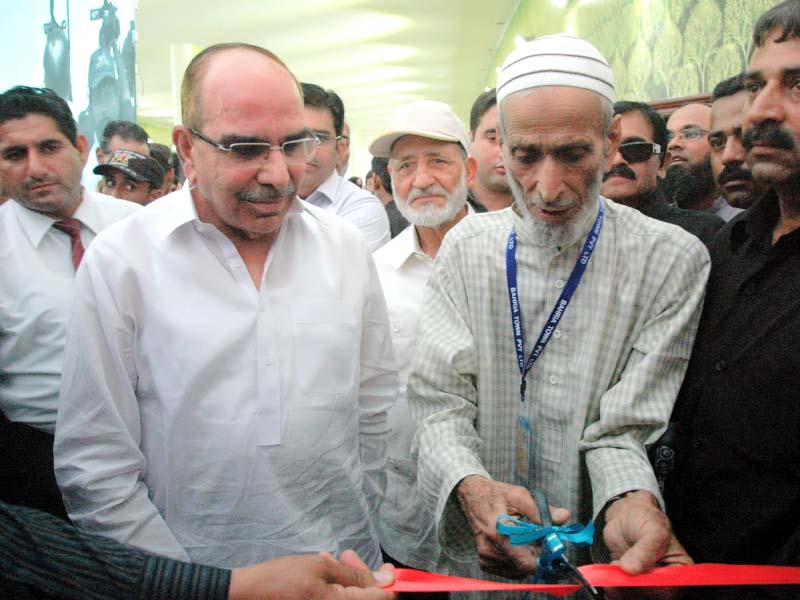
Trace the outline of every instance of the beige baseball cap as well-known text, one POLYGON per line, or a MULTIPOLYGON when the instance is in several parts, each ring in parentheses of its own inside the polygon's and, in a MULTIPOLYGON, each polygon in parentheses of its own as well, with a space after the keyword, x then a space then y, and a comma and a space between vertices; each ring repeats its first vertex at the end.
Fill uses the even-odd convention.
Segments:
POLYGON ((393 144, 401 137, 407 135, 414 135, 439 140, 459 143, 468 155, 470 151, 470 144, 468 132, 461 120, 446 103, 429 100, 416 100, 402 107, 396 112, 392 119, 390 129, 375 139, 369 146, 369 151, 374 157, 389 158, 393 144))

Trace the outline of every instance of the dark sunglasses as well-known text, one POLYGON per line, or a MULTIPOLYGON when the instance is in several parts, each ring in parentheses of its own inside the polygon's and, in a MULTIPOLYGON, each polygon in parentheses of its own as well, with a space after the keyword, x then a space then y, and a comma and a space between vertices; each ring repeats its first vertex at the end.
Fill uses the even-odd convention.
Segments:
POLYGON ((661 151, 661 145, 654 143, 641 141, 623 143, 619 147, 619 151, 625 161, 629 163, 638 163, 647 161, 654 155, 660 155, 661 151))

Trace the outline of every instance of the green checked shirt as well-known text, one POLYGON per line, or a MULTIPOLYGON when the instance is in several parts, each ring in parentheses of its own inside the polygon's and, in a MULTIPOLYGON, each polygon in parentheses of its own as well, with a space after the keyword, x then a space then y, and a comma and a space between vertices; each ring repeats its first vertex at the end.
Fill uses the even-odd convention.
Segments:
MULTIPOLYGON (((419 483, 423 499, 435 513, 440 541, 451 562, 452 574, 487 578, 478 568, 472 532, 452 492, 460 480, 474 473, 513 484, 518 417, 523 414, 531 425, 533 444, 532 482, 546 491, 551 505, 569 508, 573 521, 588 522, 614 495, 640 488, 661 497, 643 445, 664 432, 690 356, 709 270, 709 256, 702 242, 678 227, 647 218, 637 211, 603 199, 606 216, 598 242, 580 284, 542 355, 528 374, 525 404, 519 401, 520 374, 514 345, 506 277, 505 252, 512 223, 516 223, 518 284, 527 359, 576 262, 595 217, 596 209, 584 219, 584 235, 572 246, 563 248, 534 246, 520 217, 510 209, 467 217, 448 234, 437 257, 420 316, 416 355, 409 383, 409 405, 419 428, 419 483)), ((586 554, 574 557, 578 563, 588 560, 586 554)))

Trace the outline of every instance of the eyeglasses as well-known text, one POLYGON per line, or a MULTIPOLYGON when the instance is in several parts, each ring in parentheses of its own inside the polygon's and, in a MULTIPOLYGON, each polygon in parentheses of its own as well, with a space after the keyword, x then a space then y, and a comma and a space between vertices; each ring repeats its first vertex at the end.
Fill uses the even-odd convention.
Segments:
POLYGON ((319 145, 324 145, 334 141, 338 141, 339 137, 334 137, 326 133, 320 132, 314 132, 314 136, 318 139, 319 145))
POLYGON ((324 145, 330 142, 335 140, 337 142, 343 140, 350 140, 349 136, 345 135, 341 135, 333 137, 326 133, 320 132, 314 132, 314 136, 319 140, 319 145, 324 145))
POLYGON ((708 134, 708 131, 700 128, 686 128, 676 133, 672 132, 668 132, 667 141, 670 142, 676 138, 683 140, 690 140, 692 141, 697 140, 708 134))
POLYGON ((285 164, 289 166, 303 164, 312 157, 320 141, 317 137, 308 137, 286 141, 279 145, 274 145, 267 142, 237 142, 226 146, 212 139, 193 129, 189 128, 193 135, 224 152, 230 156, 243 162, 250 161, 260 158, 268 159, 272 150, 276 149, 281 152, 285 164))
POLYGON ((641 141, 623 143, 619 147, 619 151, 625 161, 629 163, 639 163, 647 161, 654 155, 660 155, 661 151, 661 145, 654 143, 641 141))

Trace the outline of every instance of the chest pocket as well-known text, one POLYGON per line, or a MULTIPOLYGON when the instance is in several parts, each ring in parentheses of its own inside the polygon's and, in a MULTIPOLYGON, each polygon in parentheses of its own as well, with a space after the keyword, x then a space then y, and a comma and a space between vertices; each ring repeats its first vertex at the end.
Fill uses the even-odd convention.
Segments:
POLYGON ((349 393, 354 387, 358 364, 360 329, 354 308, 348 305, 329 301, 313 301, 297 305, 293 310, 294 324, 294 357, 296 381, 302 392, 312 396, 349 393))

